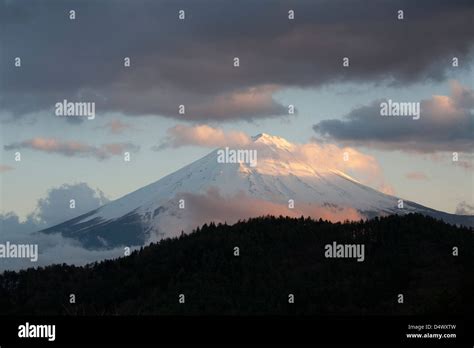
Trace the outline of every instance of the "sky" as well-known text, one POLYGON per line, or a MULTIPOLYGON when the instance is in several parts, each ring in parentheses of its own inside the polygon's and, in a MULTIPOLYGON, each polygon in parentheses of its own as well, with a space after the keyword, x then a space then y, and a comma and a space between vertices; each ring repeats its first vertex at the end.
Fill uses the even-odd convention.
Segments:
POLYGON ((68 216, 64 198, 82 195, 84 203, 76 213, 85 212, 155 181, 234 139, 238 141, 263 132, 282 137, 293 143, 325 143, 353 149, 377 161, 377 178, 364 184, 432 208, 451 213, 474 214, 473 144, 474 94, 474 4, 470 1, 304 1, 190 1, 27 1, 0 1, 0 135, 0 217, 51 225, 68 216), (420 120, 409 117, 380 117, 380 102, 390 100, 401 102, 420 102, 420 120), (55 114, 55 104, 64 100, 95 103, 95 118, 60 117, 55 114), (130 152, 131 161, 124 161, 123 153, 130 152), (287 113, 290 104, 295 106, 295 114, 287 113), (178 113, 179 105, 185 105, 185 114, 178 113), (343 66, 343 57, 349 57, 349 66, 343 66), (21 161, 15 161, 15 152, 21 152, 21 161), (125 57, 130 57, 130 66, 124 66, 125 57), (290 9, 294 11, 294 19, 288 19, 290 9), (452 161, 454 151, 458 153, 458 161, 452 161), (184 19, 179 18, 180 10, 184 10, 184 19), (399 19, 399 10, 403 10, 403 19, 399 19))

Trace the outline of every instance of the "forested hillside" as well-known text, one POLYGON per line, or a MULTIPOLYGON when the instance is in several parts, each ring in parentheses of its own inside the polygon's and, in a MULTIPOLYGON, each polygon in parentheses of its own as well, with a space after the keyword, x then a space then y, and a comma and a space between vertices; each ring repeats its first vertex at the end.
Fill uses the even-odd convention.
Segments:
POLYGON ((263 217, 228 225, 204 225, 191 234, 172 239, 168 239, 141 249, 124 258, 81 267, 59 265, 16 272, 6 272, 0 276, 0 315, 21 314, 118 315, 133 314, 305 314, 318 315, 341 314, 474 314, 474 235, 472 229, 460 228, 420 215, 379 217, 369 221, 334 223, 303 218, 263 217), (362 263, 353 258, 325 258, 325 244, 338 243, 361 244, 365 245, 365 258, 362 263), (70 293, 75 295, 76 303, 70 304, 70 293), (458 247, 458 256, 453 256, 453 247, 458 247), (294 295, 294 303, 289 303, 289 294, 294 295), (403 303, 399 303, 399 294, 403 294, 403 303))

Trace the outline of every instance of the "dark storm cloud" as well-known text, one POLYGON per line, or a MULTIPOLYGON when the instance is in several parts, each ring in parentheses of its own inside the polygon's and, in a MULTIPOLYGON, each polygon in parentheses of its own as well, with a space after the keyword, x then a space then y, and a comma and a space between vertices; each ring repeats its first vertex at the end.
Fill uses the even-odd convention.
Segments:
POLYGON ((326 138, 339 141, 346 144, 371 146, 386 150, 398 150, 429 153, 447 151, 471 153, 474 148, 474 90, 451 81, 451 96, 433 96, 432 98, 420 101, 412 101, 402 100, 397 102, 420 102, 420 118, 415 120, 411 117, 381 117, 381 103, 387 100, 378 100, 369 105, 362 106, 354 109, 342 119, 336 119, 324 120, 313 126, 316 133, 326 138))
POLYGON ((474 6, 471 1, 312 1, 248 1, 215 0, 187 1, 43 1, 5 1, 1 4, 0 21, 4 27, 0 34, 2 44, 0 73, 2 77, 0 97, 2 108, 16 116, 40 110, 50 110, 56 102, 65 99, 76 101, 96 101, 98 112, 111 111, 122 112, 128 115, 158 115, 183 118, 178 112, 178 104, 186 105, 186 120, 210 120, 248 119, 286 114, 288 110, 273 99, 273 93, 284 87, 315 87, 338 81, 386 81, 390 83, 403 84, 429 79, 444 80, 453 56, 459 57, 461 69, 471 65, 474 30, 471 22, 474 6), (178 9, 186 10, 186 19, 182 22, 177 19, 178 9), (405 21, 396 20, 397 9, 405 10, 405 21), (350 57, 350 69, 342 68, 342 57, 350 57), (13 66, 14 57, 21 57, 23 66, 19 69, 13 66), (68 20, 69 9, 76 10, 76 21, 68 20), (289 8, 295 11, 295 21, 289 21, 287 17, 289 8), (132 66, 123 68, 123 57, 130 57, 132 66), (240 57, 240 68, 233 68, 233 57, 240 57))

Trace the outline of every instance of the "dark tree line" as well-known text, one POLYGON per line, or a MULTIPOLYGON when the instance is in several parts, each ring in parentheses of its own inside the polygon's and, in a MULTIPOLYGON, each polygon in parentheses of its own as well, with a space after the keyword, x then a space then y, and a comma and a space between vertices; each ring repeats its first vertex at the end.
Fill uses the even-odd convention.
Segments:
POLYGON ((472 314, 474 310, 474 235, 472 229, 456 227, 423 215, 411 214, 406 216, 392 216, 357 222, 334 223, 306 218, 262 217, 236 223, 232 226, 212 223, 201 227, 189 235, 163 240, 134 252, 131 256, 81 267, 57 265, 17 272, 6 272, 0 276, 0 315, 23 314, 115 315, 136 314, 318 314, 472 314), (329 259, 324 257, 324 246, 333 242, 365 244, 365 262, 358 262, 354 259, 329 259), (69 304, 69 294, 76 294, 76 304, 69 304), (179 304, 178 295, 185 294, 185 304, 179 304), (294 294, 295 303, 288 303, 289 293, 294 294), (398 303, 398 294, 404 294, 404 304, 398 303), (236 245, 240 250, 240 257, 233 256, 236 245), (454 246, 459 247, 459 256, 453 256, 454 246))

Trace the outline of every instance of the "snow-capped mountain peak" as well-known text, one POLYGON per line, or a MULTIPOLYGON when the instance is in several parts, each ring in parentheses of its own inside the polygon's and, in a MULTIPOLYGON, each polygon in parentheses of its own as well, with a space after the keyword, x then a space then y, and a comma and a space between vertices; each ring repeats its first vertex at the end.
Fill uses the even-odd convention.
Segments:
POLYGON ((419 212, 443 218, 447 221, 473 225, 472 218, 442 213, 406 200, 400 209, 399 198, 385 194, 362 184, 337 168, 330 167, 331 161, 315 152, 316 159, 309 160, 307 154, 299 146, 279 137, 262 133, 252 138, 252 143, 246 145, 244 150, 256 151, 257 165, 253 166, 248 163, 219 161, 219 148, 202 158, 154 182, 88 213, 43 231, 45 233, 59 233, 79 240, 87 247, 98 248, 122 245, 138 245, 187 232, 206 222, 232 222, 254 216, 268 215, 309 216, 334 220, 358 219, 380 215, 419 212))
POLYGON ((266 133, 261 133, 257 135, 252 137, 253 142, 256 144, 263 144, 271 146, 273 146, 280 149, 291 150, 293 146, 291 143, 290 143, 285 139, 277 136, 273 136, 266 133))

